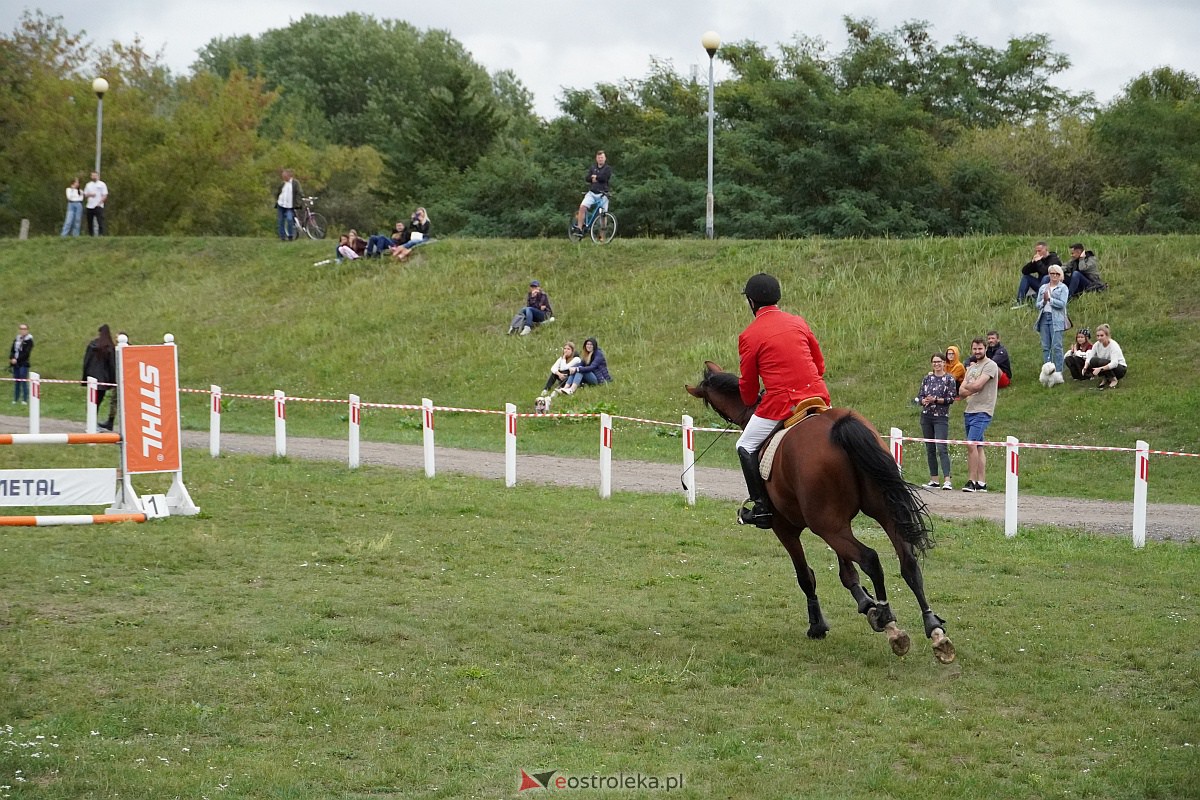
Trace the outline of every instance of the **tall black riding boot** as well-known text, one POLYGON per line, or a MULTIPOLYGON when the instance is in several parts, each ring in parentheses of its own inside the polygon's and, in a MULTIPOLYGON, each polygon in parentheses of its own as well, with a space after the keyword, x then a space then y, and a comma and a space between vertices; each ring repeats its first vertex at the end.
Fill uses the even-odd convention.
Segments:
POLYGON ((753 507, 747 508, 744 504, 738 513, 737 524, 752 524, 764 529, 771 529, 772 513, 767 496, 766 487, 759 471, 759 466, 756 453, 738 447, 737 452, 750 497, 748 501, 753 507))

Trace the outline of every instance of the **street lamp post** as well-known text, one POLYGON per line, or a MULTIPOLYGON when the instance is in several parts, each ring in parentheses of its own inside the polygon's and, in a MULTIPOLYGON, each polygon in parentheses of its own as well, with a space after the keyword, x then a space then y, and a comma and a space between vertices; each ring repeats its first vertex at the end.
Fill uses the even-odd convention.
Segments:
POLYGON ((701 42, 708 54, 710 60, 709 65, 708 98, 708 158, 706 206, 706 238, 710 240, 714 238, 714 207, 713 186, 714 94, 713 61, 720 44, 720 36, 714 31, 708 31, 702 37, 701 42))
POLYGON ((97 77, 92 84, 92 88, 98 99, 96 138, 95 172, 99 173, 101 168, 102 114, 103 116, 103 100, 104 94, 109 90, 109 83, 103 78, 97 77))

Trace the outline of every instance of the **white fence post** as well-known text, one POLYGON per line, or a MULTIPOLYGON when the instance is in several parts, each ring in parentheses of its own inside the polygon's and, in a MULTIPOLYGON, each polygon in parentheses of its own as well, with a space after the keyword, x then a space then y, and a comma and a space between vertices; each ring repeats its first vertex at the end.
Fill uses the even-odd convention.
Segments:
POLYGON ((1135 458, 1133 532, 1133 543, 1136 549, 1145 547, 1148 485, 1148 468, 1149 446, 1147 442, 1137 439, 1135 458))
POLYGON ((97 433, 97 404, 98 382, 94 377, 87 377, 87 404, 86 413, 85 432, 90 433, 97 433))
POLYGON ((40 391, 41 383, 40 374, 36 372, 30 372, 28 376, 29 380, 29 433, 35 434, 40 433, 40 391))
POLYGON ((218 457, 220 453, 221 415, 222 391, 219 385, 210 385, 210 456, 214 458, 218 457))
POLYGON ((600 498, 605 499, 611 498, 611 486, 612 480, 611 465, 612 443, 612 416, 602 412, 600 416, 600 498))
POLYGON ((694 426, 693 417, 683 414, 682 421, 683 426, 682 432, 683 468, 682 479, 685 493, 686 501, 689 506, 694 506, 696 502, 695 457, 694 448, 694 426))
POLYGON ((902 474, 903 462, 903 431, 895 426, 890 429, 890 444, 892 455, 898 469, 902 474))
POLYGON ((361 406, 360 396, 354 394, 349 394, 349 442, 348 465, 350 469, 357 469, 360 464, 360 428, 361 406))
POLYGON ((425 474, 429 478, 433 478, 435 473, 434 405, 430 398, 422 398, 423 453, 425 474))
POLYGON ((275 435, 276 445, 276 456, 281 457, 286 457, 286 398, 285 393, 281 390, 274 390, 275 435))
POLYGON ((1006 472, 1005 495, 1005 537, 1015 537, 1017 533, 1018 517, 1019 450, 1019 442, 1016 437, 1008 436, 1006 440, 1006 472))
POLYGON ((507 403, 505 407, 506 431, 505 466, 505 482, 507 488, 516 485, 516 442, 517 410, 515 404, 507 403))

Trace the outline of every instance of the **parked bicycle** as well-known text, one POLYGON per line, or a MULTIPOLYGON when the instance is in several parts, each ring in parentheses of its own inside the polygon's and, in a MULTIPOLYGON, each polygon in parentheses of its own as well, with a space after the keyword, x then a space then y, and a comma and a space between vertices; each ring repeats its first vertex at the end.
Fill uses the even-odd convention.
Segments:
POLYGON ((604 195, 602 201, 595 203, 586 213, 582 230, 576 227, 575 223, 576 217, 572 214, 568 228, 568 235, 571 240, 577 242, 583 238, 585 232, 590 232, 591 239, 598 244, 606 244, 615 237, 617 229, 617 219, 608 211, 609 203, 609 195, 604 195))
POLYGON ((292 236, 293 240, 303 233, 313 240, 320 240, 325 238, 328 227, 326 218, 321 214, 313 211, 313 206, 318 197, 302 197, 302 208, 296 211, 293 225, 292 236))

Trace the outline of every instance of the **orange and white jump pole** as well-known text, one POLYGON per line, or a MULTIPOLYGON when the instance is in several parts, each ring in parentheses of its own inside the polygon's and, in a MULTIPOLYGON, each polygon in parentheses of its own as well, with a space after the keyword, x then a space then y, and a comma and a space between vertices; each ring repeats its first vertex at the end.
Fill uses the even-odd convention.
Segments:
POLYGON ((0 526, 13 526, 28 527, 101 524, 128 522, 144 522, 148 519, 145 513, 111 513, 113 514, 77 515, 40 515, 0 517, 0 526))

